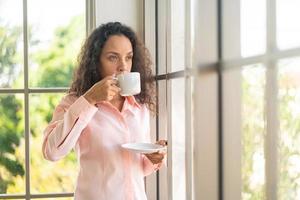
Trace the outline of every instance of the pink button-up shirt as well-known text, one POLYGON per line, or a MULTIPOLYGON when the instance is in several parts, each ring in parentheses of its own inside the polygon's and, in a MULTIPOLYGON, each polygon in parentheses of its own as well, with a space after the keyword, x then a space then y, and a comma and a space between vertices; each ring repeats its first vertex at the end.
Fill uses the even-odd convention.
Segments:
POLYGON ((121 148, 121 144, 132 142, 150 142, 149 128, 149 112, 145 105, 140 105, 135 101, 134 97, 126 97, 121 113, 108 102, 100 102, 97 106, 92 105, 82 96, 78 98, 71 95, 66 95, 55 109, 52 120, 46 128, 44 132, 43 151, 44 157, 49 160, 55 161, 61 159, 74 148, 80 163, 80 168, 75 193, 75 200, 147 200, 144 185, 144 176, 148 175, 155 171, 162 164, 154 165, 143 154, 132 153, 121 148))

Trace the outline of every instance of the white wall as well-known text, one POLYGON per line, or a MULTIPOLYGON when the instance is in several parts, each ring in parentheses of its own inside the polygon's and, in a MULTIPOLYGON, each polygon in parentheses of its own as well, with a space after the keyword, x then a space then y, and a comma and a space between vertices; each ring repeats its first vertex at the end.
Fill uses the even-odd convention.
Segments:
POLYGON ((96 0, 96 26, 99 26, 100 24, 109 22, 114 21, 118 21, 127 25, 133 28, 138 34, 143 40, 144 36, 144 30, 143 32, 144 26, 144 11, 143 0, 96 0))

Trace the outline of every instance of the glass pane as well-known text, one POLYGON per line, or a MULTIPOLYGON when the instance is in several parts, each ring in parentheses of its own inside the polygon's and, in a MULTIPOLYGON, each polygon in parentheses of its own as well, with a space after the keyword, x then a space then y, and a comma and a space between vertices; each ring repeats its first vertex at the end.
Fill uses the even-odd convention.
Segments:
POLYGON ((265 192, 265 159, 264 140, 266 132, 264 113, 265 109, 264 102, 265 104, 265 93, 266 73, 265 68, 260 64, 257 65, 245 66, 242 71, 242 146, 242 199, 251 200, 266 199, 265 192))
POLYGON ((53 198, 42 198, 36 199, 36 198, 33 200, 72 200, 75 198, 71 197, 57 197, 53 198))
POLYGON ((159 116, 159 120, 158 124, 160 133, 160 137, 167 137, 167 123, 168 125, 167 118, 168 120, 167 113, 167 89, 166 80, 160 80, 162 81, 158 81, 158 98, 159 104, 158 102, 159 116))
POLYGON ((85 35, 85 0, 51 0, 46 1, 34 0, 28 0, 28 19, 31 44, 29 46, 29 83, 30 87, 68 87, 72 78, 73 71, 77 56, 79 52, 82 41, 85 35))
POLYGON ((166 42, 168 37, 166 33, 167 29, 166 22, 167 18, 166 11, 167 1, 158 1, 156 2, 157 6, 157 18, 159 19, 157 23, 157 47, 157 57, 158 61, 157 66, 158 70, 155 72, 158 74, 164 74, 167 72, 166 69, 167 65, 166 64, 167 54, 166 50, 167 46, 166 42))
POLYGON ((24 154, 25 150, 24 133, 24 100, 23 95, 18 94, 14 95, 6 95, 0 94, 0 111, 1 115, 0 120, 0 194, 16 194, 25 192, 25 161, 24 154))
MULTIPOLYGON (((158 102, 159 100, 158 109, 158 114, 159 112, 158 121, 159 139, 167 139, 168 137, 167 132, 168 134, 167 127, 168 129, 167 124, 168 124, 167 120, 168 118, 167 113, 168 115, 167 108, 167 100, 166 96, 167 92, 166 87, 166 80, 160 80, 162 81, 158 81, 158 102)), ((168 191, 165 189, 168 188, 167 182, 168 180, 167 173, 168 167, 164 167, 159 170, 159 195, 159 199, 168 199, 168 191)))
POLYGON ((278 80, 279 112, 280 127, 279 140, 279 170, 278 199, 300 199, 300 133, 300 78, 300 58, 295 59, 289 59, 281 60, 278 64, 278 80))
POLYGON ((22 5, 23 1, 19 0, 0 0, 0 88, 22 88, 24 80, 23 77, 23 36, 22 23, 23 21, 22 16, 23 10, 22 5))
POLYGON ((41 149, 42 149, 43 131, 44 129, 52 118, 52 113, 55 107, 59 102, 63 95, 61 94, 31 94, 30 97, 30 128, 32 137, 31 138, 30 154, 31 158, 30 162, 31 166, 31 171, 30 175, 31 181, 31 193, 49 193, 53 192, 57 193, 62 192, 73 192, 78 170, 77 165, 76 158, 74 152, 70 153, 68 156, 57 162, 51 162, 44 159, 41 149))
POLYGON ((277 6, 276 4, 277 10, 277 36, 278 48, 283 49, 293 48, 296 47, 300 48, 300 26, 299 22, 300 14, 299 10, 300 6, 300 1, 298 0, 277 0, 277 6))
MULTIPOLYGON (((23 199, 13 199, 9 198, 9 200, 25 200, 23 199)), ((0 197, 0 200, 8 200, 6 199, 1 199, 0 197)))
POLYGON ((172 19, 171 26, 172 26, 171 31, 171 39, 172 65, 171 70, 172 72, 182 70, 185 68, 185 1, 179 0, 172 0, 171 6, 171 21, 172 19))
POLYGON ((241 55, 244 57, 252 56, 265 53, 266 47, 266 0, 241 0, 241 55))
POLYGON ((172 102, 172 114, 171 118, 172 122, 172 176, 173 184, 172 182, 173 192, 173 200, 182 200, 186 199, 186 185, 185 181, 186 177, 185 170, 185 82, 184 78, 177 79, 171 80, 172 102))

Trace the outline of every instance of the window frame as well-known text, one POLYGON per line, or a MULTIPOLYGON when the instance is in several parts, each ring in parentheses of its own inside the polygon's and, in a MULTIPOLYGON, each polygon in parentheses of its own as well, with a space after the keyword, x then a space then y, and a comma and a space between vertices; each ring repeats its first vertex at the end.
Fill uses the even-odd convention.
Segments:
MULTIPOLYGON (((194 21, 193 10, 194 0, 185 1, 185 37, 186 39, 184 45, 187 50, 184 55, 185 63, 184 70, 174 71, 172 73, 172 57, 171 18, 172 0, 161 1, 157 0, 153 4, 155 7, 155 19, 156 24, 155 29, 155 37, 149 44, 155 44, 155 74, 158 96, 157 109, 160 109, 159 114, 156 119, 156 126, 151 128, 156 130, 156 139, 168 138, 168 149, 172 149, 172 98, 171 100, 172 94, 171 81, 175 81, 180 78, 183 78, 185 82, 185 127, 186 137, 185 141, 186 189, 186 199, 194 199, 194 189, 193 150, 194 152, 193 139, 194 129, 193 118, 194 114, 193 109, 194 100, 192 96, 194 80, 198 73, 195 66, 193 53, 194 43, 194 21), (163 83, 163 92, 159 88, 159 83, 163 83)), ((163 169, 158 172, 156 181, 157 187, 157 195, 156 199, 173 199, 172 196, 173 191, 172 184, 173 175, 172 168, 172 151, 168 151, 167 169, 163 169)), ((146 21, 151 15, 146 14, 145 17, 146 21)), ((145 33, 148 32, 146 26, 145 33)), ((146 45, 147 43, 147 36, 146 38, 146 45)))

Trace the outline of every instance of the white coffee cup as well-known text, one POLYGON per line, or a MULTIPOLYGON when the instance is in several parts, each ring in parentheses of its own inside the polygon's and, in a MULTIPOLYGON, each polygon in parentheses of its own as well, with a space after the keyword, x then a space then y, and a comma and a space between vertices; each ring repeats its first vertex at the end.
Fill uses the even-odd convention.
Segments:
POLYGON ((123 96, 130 96, 138 94, 141 92, 140 79, 140 73, 138 72, 130 72, 128 73, 122 73, 117 75, 116 78, 118 82, 118 85, 121 89, 120 95, 123 96))

